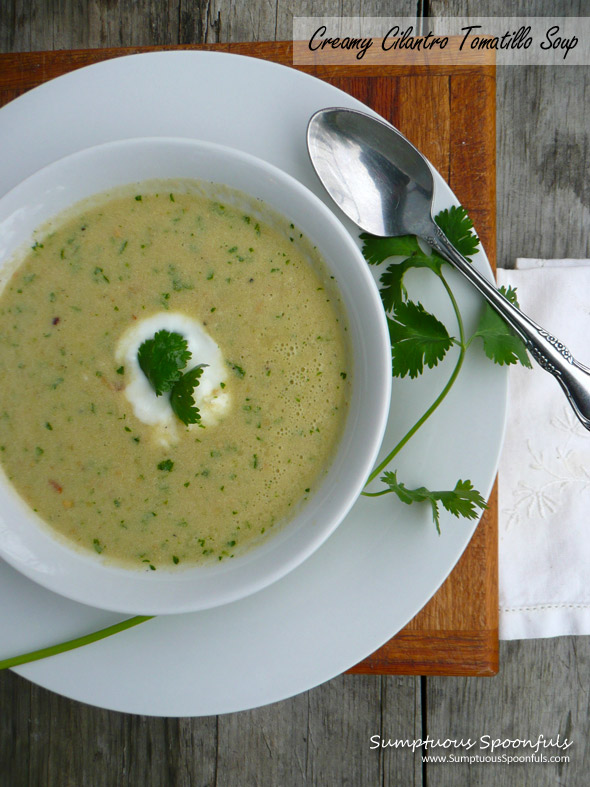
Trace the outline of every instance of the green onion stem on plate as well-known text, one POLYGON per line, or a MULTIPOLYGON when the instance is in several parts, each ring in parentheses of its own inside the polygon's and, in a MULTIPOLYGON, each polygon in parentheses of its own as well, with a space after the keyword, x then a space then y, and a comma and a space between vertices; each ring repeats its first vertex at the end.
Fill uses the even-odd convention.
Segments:
POLYGON ((27 663, 38 660, 74 649, 100 640, 112 635, 133 627, 153 618, 155 616, 136 616, 87 635, 63 642, 59 644, 33 651, 6 659, 0 660, 0 670, 12 668, 27 663))

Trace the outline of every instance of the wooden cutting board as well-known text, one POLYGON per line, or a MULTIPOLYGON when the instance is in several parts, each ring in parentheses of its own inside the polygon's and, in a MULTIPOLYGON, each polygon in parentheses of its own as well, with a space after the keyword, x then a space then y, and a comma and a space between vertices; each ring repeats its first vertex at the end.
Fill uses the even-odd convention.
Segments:
MULTIPOLYGON (((358 63, 351 66, 305 66, 300 69, 321 78, 361 100, 399 128, 433 163, 470 214, 492 265, 495 261, 495 70, 493 65, 471 66, 369 66, 358 63)), ((356 673, 425 675, 494 675, 498 670, 497 503, 495 489, 489 505, 468 547, 449 577, 426 607, 398 634, 381 648, 350 671, 356 673)), ((47 80, 80 67, 113 57, 164 48, 135 48, 0 54, 0 106, 47 80)), ((224 44, 174 48, 218 50, 259 57, 292 67, 292 46, 289 42, 224 44)))

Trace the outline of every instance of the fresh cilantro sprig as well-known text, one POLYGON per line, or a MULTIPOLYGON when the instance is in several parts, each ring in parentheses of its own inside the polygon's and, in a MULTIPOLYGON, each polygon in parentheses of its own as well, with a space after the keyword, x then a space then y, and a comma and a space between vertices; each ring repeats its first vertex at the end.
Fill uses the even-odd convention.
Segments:
MULTIPOLYGON (((432 492, 424 486, 411 490, 397 480, 396 473, 383 471, 447 396, 459 374, 468 348, 476 338, 481 338, 486 356, 498 364, 520 363, 531 366, 523 341, 488 304, 484 305, 479 323, 472 336, 467 337, 458 304, 444 274, 445 259, 435 251, 429 249, 414 236, 383 238, 362 233, 362 253, 370 265, 388 264, 380 277, 380 293, 387 316, 392 350, 392 373, 394 377, 416 377, 423 373, 425 367, 432 368, 442 362, 453 345, 458 348, 455 365, 446 385, 427 410, 369 476, 367 485, 383 473, 380 479, 386 486, 380 491, 362 493, 370 497, 393 493, 406 504, 430 502, 436 527, 440 533, 439 504, 455 515, 471 519, 477 516, 477 510, 486 508, 486 502, 469 480, 458 481, 453 490, 432 492), (405 283, 407 271, 418 268, 429 269, 441 282, 451 302, 457 322, 457 336, 453 335, 436 316, 426 311, 420 302, 411 301, 405 283)), ((463 206, 454 206, 439 213, 435 218, 436 223, 462 255, 471 262, 480 242, 473 230, 473 225, 463 206)), ((518 306, 515 289, 500 289, 506 297, 518 306)))
POLYGON ((199 364, 187 372, 182 372, 193 355, 188 349, 188 342, 181 334, 163 329, 157 332, 154 337, 143 342, 138 351, 138 363, 158 397, 169 391, 171 408, 175 414, 186 426, 200 421, 201 416, 194 399, 194 389, 198 386, 203 370, 208 364, 199 364))
POLYGON ((186 339, 178 333, 160 329, 152 338, 143 342, 139 348, 137 357, 140 367, 148 379, 157 396, 169 391, 182 376, 182 372, 191 356, 186 339))
POLYGON ((434 524, 440 535, 440 518, 439 503, 448 511, 456 517, 464 517, 470 519, 476 518, 478 514, 477 508, 486 509, 486 502, 469 480, 458 480, 453 490, 439 491, 431 491, 424 486, 409 490, 403 483, 398 481, 396 472, 386 472, 380 479, 389 487, 378 494, 395 493, 400 500, 408 505, 418 502, 428 502, 431 506, 434 524))

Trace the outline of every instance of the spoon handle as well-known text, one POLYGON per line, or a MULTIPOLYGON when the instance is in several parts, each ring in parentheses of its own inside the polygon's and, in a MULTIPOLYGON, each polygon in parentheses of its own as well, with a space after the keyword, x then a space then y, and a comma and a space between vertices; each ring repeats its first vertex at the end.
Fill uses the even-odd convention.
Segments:
POLYGON ((566 346, 523 313, 498 291, 495 285, 483 276, 459 253, 433 220, 432 234, 424 235, 424 240, 442 256, 456 267, 475 286, 491 305, 522 338, 527 348, 541 367, 555 376, 567 397, 576 415, 586 429, 590 430, 590 370, 575 360, 566 346))

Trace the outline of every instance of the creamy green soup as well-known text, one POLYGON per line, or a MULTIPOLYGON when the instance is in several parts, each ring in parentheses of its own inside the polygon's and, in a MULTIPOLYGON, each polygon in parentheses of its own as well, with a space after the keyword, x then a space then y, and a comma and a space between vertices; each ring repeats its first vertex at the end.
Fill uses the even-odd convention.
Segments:
POLYGON ((6 285, 0 299, 0 460, 8 479, 44 522, 71 544, 118 564, 156 570, 230 559, 276 530, 317 488, 330 463, 346 417, 351 372, 345 321, 334 283, 294 226, 279 227, 276 222, 200 195, 189 188, 161 182, 156 192, 146 186, 134 192, 86 203, 57 222, 32 247, 6 285), (165 399, 146 389, 135 356, 136 344, 163 327, 186 336, 193 349, 189 367, 210 359, 194 395, 203 419, 187 426, 172 413, 165 399))

